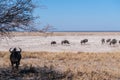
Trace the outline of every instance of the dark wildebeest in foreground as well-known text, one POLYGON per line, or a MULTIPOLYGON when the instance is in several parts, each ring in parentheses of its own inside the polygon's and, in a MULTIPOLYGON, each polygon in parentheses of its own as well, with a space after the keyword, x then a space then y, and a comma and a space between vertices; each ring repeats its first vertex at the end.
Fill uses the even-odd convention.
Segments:
POLYGON ((51 44, 52 45, 58 44, 55 42, 57 41, 52 41, 51 44))
POLYGON ((118 42, 117 41, 116 39, 112 39, 110 42, 110 45, 114 45, 118 42))
POLYGON ((64 44, 69 44, 71 43, 67 40, 65 40, 61 41, 62 46, 64 44))
POLYGON ((105 42, 105 39, 103 39, 105 38, 101 39, 102 44, 106 43, 105 42))
POLYGON ((106 42, 106 43, 110 43, 111 41, 111 39, 107 39, 106 42))
POLYGON ((88 39, 83 39, 83 41, 82 39, 80 43, 83 44, 84 42, 84 44, 88 42, 88 39))
POLYGON ((14 68, 14 66, 17 70, 18 68, 20 63, 21 57, 21 53, 22 49, 20 48, 19 47, 20 51, 17 50, 17 48, 14 48, 13 51, 11 47, 9 50, 11 54, 10 55, 10 59, 12 67, 13 70, 14 68), (15 66, 14 65, 15 63, 15 66))

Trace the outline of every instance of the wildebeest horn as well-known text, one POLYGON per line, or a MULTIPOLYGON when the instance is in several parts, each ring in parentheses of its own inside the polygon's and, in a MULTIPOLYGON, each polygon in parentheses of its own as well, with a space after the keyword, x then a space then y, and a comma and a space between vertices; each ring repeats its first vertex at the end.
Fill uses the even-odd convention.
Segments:
POLYGON ((22 50, 21 47, 20 49, 19 47, 21 53, 22 50))
POLYGON ((11 51, 12 47, 11 49, 10 47, 9 52, 13 52, 11 51))

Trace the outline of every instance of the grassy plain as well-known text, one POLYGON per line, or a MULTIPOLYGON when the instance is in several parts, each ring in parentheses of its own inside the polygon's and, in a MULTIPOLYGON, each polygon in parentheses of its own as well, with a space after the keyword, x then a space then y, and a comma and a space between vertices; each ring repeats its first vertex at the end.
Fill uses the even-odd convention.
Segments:
POLYGON ((16 37, 15 38, 8 40, 9 44, 10 45, 6 44, 5 40, 2 40, 1 43, 0 50, 1 48, 0 57, 0 80, 50 80, 120 80, 120 50, 119 43, 115 46, 110 46, 107 44, 101 45, 100 41, 102 37, 106 39, 111 38, 115 38, 119 40, 119 38, 120 32, 70 32, 65 32, 45 33, 25 32, 16 32, 11 35, 16 37), (23 49, 21 63, 19 67, 19 70, 12 70, 9 58, 10 54, 11 53, 7 52, 8 50, 12 45, 12 47, 16 46, 20 46, 23 49), (50 43, 51 40, 55 40, 59 42, 64 39, 68 39, 73 43, 69 46, 63 46, 59 44, 56 46, 51 46, 50 43), (86 45, 80 46, 79 41, 84 38, 88 38, 90 42, 86 45), (62 52, 60 51, 59 53, 59 47, 61 51, 63 49, 67 50, 67 52, 63 50, 62 52), (58 50, 55 52, 51 52, 52 50, 53 49, 58 50), (78 50, 79 51, 74 52, 74 50, 78 50), (43 50, 47 50, 46 51, 42 51, 41 47, 43 50), (88 52, 83 52, 83 51, 87 51, 88 52), (69 50, 73 49, 72 50, 72 51, 69 50))
POLYGON ((22 57, 20 66, 18 71, 13 72, 11 69, 9 58, 10 53, 6 52, 0 52, 0 73, 1 76, 0 79, 14 79, 27 80, 31 79, 32 80, 69 80, 120 80, 120 52, 102 53, 84 53, 80 52, 76 53, 66 52, 22 52, 22 57), (6 76, 8 77, 5 77, 6 76))

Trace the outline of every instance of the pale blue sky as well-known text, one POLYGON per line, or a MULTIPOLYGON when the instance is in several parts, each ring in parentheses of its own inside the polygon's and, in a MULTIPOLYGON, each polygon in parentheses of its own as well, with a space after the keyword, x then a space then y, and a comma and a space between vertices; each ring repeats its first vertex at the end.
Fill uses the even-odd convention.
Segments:
POLYGON ((45 5, 44 9, 38 8, 37 10, 36 8, 35 15, 41 16, 40 17, 41 24, 40 26, 48 24, 53 25, 56 30, 61 31, 120 31, 120 0, 41 0, 36 3, 38 5, 45 5))

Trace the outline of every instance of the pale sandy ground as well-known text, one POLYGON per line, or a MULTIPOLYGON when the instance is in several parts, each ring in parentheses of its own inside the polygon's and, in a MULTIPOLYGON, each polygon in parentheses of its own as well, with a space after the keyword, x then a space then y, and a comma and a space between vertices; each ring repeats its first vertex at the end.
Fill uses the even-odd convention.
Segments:
POLYGON ((90 35, 81 33, 83 34, 81 35, 64 35, 56 36, 58 35, 50 36, 46 36, 48 37, 42 36, 32 36, 34 35, 30 36, 31 35, 27 36, 16 36, 10 39, 2 39, 0 42, 0 51, 8 51, 10 47, 19 47, 23 49, 23 51, 40 51, 57 52, 115 52, 120 51, 120 45, 118 43, 114 46, 111 46, 107 44, 101 45, 101 39, 103 38, 107 39, 109 38, 113 39, 114 38, 118 40, 120 40, 120 35, 118 34, 112 34, 106 33, 108 34, 98 33, 100 34, 96 33, 90 35), (84 39, 86 38, 90 41, 87 44, 83 45, 80 44, 80 40, 84 39), (70 41, 70 45, 61 45, 61 41, 66 39, 70 41), (50 42, 53 41, 53 40, 57 42, 57 45, 51 46, 50 42))

